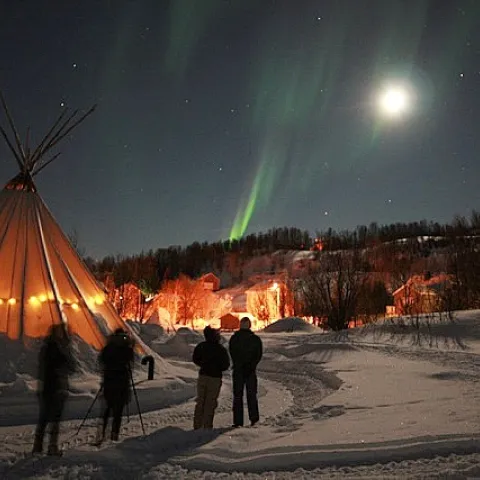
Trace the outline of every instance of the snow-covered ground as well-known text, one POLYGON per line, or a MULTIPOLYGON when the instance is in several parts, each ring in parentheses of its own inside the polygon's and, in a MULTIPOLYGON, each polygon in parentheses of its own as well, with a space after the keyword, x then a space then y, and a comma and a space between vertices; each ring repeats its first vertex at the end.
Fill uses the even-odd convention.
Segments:
POLYGON ((173 354, 165 363, 161 375, 153 382, 142 381, 140 371, 138 389, 146 433, 144 437, 134 403, 130 407, 130 418, 125 420, 121 442, 96 448, 89 444, 95 439, 97 420, 89 419, 76 436, 76 432, 95 394, 95 381, 78 389, 83 393, 70 404, 68 418, 62 425, 63 458, 29 456, 36 412, 34 398, 19 387, 17 394, 0 397, 0 477, 9 479, 32 478, 198 479, 219 478, 245 479, 416 478, 480 478, 480 311, 459 313, 454 323, 444 320, 426 323, 420 330, 385 323, 340 333, 260 333, 266 351, 259 369, 261 422, 253 428, 231 429, 231 383, 229 375, 225 376, 213 431, 191 431, 196 368, 173 354))

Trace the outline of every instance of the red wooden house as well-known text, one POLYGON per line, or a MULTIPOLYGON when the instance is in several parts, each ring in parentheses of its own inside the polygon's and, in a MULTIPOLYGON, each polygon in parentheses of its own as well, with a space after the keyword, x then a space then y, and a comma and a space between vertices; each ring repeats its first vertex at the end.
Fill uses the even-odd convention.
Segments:
POLYGON ((201 282, 205 290, 216 291, 220 289, 220 279, 214 274, 210 272, 210 273, 205 274, 201 277, 199 278, 199 282, 201 282))
POLYGON ((443 304, 444 294, 451 284, 450 277, 446 274, 439 274, 434 276, 426 275, 417 275, 413 276, 402 286, 393 292, 395 310, 395 315, 411 315, 429 313, 440 311, 443 309, 443 304))

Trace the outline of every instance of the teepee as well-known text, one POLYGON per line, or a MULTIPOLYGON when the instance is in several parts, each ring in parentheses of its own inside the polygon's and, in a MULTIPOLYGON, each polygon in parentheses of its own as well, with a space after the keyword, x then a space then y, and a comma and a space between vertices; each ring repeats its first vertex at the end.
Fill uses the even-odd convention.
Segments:
POLYGON ((21 141, 2 95, 0 99, 11 131, 11 137, 0 125, 0 131, 18 165, 20 172, 0 191, 0 332, 13 340, 24 340, 45 336, 52 324, 65 323, 73 335, 77 335, 90 345, 98 349, 103 346, 106 335, 117 328, 128 328, 108 301, 104 292, 70 243, 37 192, 33 178, 58 156, 45 157, 52 149, 93 111, 95 107, 80 116, 77 110, 68 116, 66 108, 37 147, 32 150, 28 144, 28 132, 25 143, 21 141))

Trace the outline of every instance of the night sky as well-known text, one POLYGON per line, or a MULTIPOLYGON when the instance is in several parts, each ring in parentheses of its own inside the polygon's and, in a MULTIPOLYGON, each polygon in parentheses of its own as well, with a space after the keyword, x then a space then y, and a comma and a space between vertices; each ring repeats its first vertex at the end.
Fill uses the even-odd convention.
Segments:
MULTIPOLYGON (((480 3, 476 0, 258 0, 26 1, 0 1, 0 85, 22 133, 29 124, 37 141, 64 107, 87 109, 98 102, 98 110, 61 145, 62 156, 36 178, 40 193, 66 233, 77 231, 79 242, 89 256, 127 253, 178 244, 225 239, 278 226, 295 226, 309 230, 354 228, 361 224, 419 220, 450 221, 455 214, 467 215, 480 205, 479 127, 480 123, 480 3), (404 113, 393 118, 380 111, 377 97, 389 85, 405 87, 410 100, 404 113)), ((5 183, 16 173, 16 163, 2 144, 0 148, 0 182, 5 183)))

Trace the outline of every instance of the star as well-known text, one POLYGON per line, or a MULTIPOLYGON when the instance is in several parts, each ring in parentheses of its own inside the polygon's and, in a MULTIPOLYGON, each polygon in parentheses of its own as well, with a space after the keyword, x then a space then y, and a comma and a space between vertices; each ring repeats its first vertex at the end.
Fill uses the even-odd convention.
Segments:
POLYGON ((324 211, 324 215, 327 216, 329 215, 329 212, 328 211, 324 211))
POLYGON ((462 71, 459 75, 460 78, 464 78, 464 74, 462 71))

